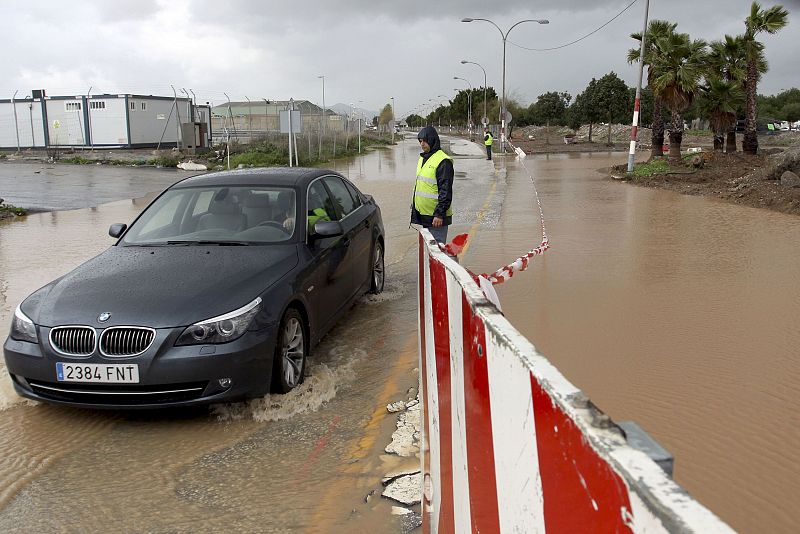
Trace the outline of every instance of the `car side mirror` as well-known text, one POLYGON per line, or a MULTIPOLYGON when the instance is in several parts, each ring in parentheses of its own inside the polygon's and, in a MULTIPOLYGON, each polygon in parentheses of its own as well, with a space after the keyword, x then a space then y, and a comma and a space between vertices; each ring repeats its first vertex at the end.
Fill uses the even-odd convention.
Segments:
POLYGON ((317 221, 314 227, 314 231, 311 235, 311 238, 324 238, 338 236, 344 233, 341 223, 337 221, 317 221))
POLYGON ((110 226, 108 231, 109 235, 114 238, 118 238, 124 233, 127 228, 127 224, 121 223, 115 223, 110 226))

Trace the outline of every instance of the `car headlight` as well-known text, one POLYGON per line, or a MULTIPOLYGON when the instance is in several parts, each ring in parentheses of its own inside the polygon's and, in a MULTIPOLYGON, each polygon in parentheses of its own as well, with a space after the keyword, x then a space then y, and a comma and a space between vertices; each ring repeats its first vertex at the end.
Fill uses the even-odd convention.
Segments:
POLYGON ((20 341, 24 341, 32 343, 38 343, 35 325, 32 320, 25 315, 21 310, 19 304, 15 310, 11 325, 11 328, 9 336, 13 339, 20 341))
POLYGON ((262 299, 259 297, 243 307, 223 315, 205 320, 194 324, 186 328, 176 341, 175 345, 214 344, 225 343, 235 340, 244 334, 253 318, 259 312, 262 299))

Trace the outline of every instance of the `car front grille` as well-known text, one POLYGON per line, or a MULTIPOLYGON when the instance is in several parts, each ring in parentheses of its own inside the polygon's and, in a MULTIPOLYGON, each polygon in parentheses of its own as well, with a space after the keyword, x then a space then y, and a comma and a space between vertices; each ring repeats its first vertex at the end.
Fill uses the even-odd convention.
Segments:
MULTIPOLYGON (((168 404, 195 400, 201 398, 208 384, 208 381, 186 383, 154 385, 90 384, 83 384, 59 382, 55 383, 29 379, 25 381, 29 389, 41 397, 55 401, 85 404, 127 406, 168 404)), ((19 379, 13 377, 17 383, 21 383, 19 379)))
POLYGON ((94 328, 83 326, 65 326, 53 328, 50 332, 50 343, 54 350, 62 354, 70 356, 86 356, 90 355, 94 352, 96 344, 96 334, 94 328))
POLYGON ((115 357, 126 357, 135 356, 143 353, 148 349, 155 339, 155 330, 141 327, 110 327, 103 331, 100 337, 100 351, 104 356, 115 357))

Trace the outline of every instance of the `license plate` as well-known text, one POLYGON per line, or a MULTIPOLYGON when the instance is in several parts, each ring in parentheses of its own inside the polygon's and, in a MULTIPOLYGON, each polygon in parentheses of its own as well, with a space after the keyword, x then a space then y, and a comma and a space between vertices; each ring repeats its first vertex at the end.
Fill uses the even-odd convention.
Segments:
POLYGON ((137 364, 104 364, 76 363, 56 362, 57 381, 71 382, 112 383, 139 383, 139 372, 137 364))

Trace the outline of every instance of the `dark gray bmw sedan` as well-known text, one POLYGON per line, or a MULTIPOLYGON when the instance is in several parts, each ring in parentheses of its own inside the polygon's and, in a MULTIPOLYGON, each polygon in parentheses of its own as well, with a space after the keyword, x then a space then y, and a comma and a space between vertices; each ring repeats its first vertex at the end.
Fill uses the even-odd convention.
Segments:
POLYGON ((206 404, 290 391, 302 382, 309 351, 364 292, 379 293, 384 285, 384 233, 379 205, 341 175, 323 169, 245 169, 202 175, 179 181, 156 198, 131 225, 113 224, 108 233, 119 241, 106 251, 33 293, 17 307, 4 348, 6 364, 17 392, 26 398, 66 405, 99 408, 149 408, 206 404))

